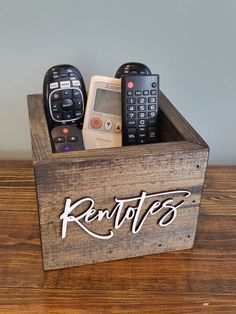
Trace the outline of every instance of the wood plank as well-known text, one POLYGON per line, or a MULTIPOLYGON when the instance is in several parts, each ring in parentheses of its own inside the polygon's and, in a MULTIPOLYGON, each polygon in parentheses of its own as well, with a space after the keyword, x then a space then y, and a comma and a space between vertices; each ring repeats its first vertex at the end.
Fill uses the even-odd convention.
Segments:
MULTIPOLYGON (((14 161, 0 161, 0 211, 2 210, 37 211, 35 183, 32 161, 14 161)), ((204 208, 204 212, 209 214, 216 215, 222 214, 222 210, 224 215, 236 215, 236 166, 216 166, 210 165, 207 169, 206 177, 203 194, 202 205, 204 208)))
POLYGON ((1 161, 0 164, 0 211, 4 210, 11 211, 15 210, 24 211, 37 211, 35 184, 33 165, 32 161, 1 161))
POLYGON ((214 215, 229 215, 236 216, 236 166, 209 166, 207 169, 202 202, 202 206, 204 209, 204 213, 214 215))
MULTIPOLYGON (((43 247, 44 265, 45 269, 52 269, 69 267, 130 257, 153 254, 159 252, 173 251, 192 247, 195 234, 199 206, 204 179, 208 153, 207 149, 201 148, 197 150, 189 150, 162 152, 153 150, 153 154, 144 156, 140 151, 125 157, 119 154, 112 159, 80 160, 72 163, 70 159, 63 163, 56 161, 48 164, 39 162, 35 168, 40 216, 41 232, 43 247), (67 238, 61 239, 61 223, 60 219, 65 201, 65 197, 69 197, 73 202, 86 197, 90 197, 95 201, 94 208, 99 209, 107 209, 111 213, 116 204, 113 198, 128 199, 134 197, 140 197, 142 190, 151 195, 160 192, 174 191, 177 190, 190 190, 191 196, 187 198, 182 192, 177 195, 159 196, 145 200, 139 218, 139 222, 153 202, 158 200, 161 204, 167 199, 173 199, 173 204, 184 202, 176 217, 175 222, 161 229, 157 224, 160 214, 155 217, 150 215, 137 236, 131 233, 131 221, 126 221, 119 230, 114 228, 114 218, 100 221, 96 219, 89 223, 85 223, 85 227, 99 234, 106 235, 111 229, 114 234, 109 240, 102 240, 88 234, 74 222, 70 224, 67 238)), ((75 209, 71 215, 77 215, 87 208, 86 207, 75 209)), ((137 201, 129 202, 129 207, 137 208, 137 201)), ((122 215, 125 214, 127 203, 122 208, 122 215)), ((166 212, 162 209, 162 215, 166 212)))
POLYGON ((59 290, 51 289, 17 289, 0 289, 0 312, 9 313, 73 313, 125 313, 129 314, 134 313, 179 313, 183 314, 200 313, 225 313, 231 314, 236 312, 236 300, 234 295, 214 294, 204 295, 206 294, 180 293, 172 293, 171 295, 164 293, 160 293, 153 291, 141 291, 119 290, 115 291, 97 290, 88 291, 84 290, 67 290, 63 289, 59 290))
POLYGON ((30 123, 31 140, 32 148, 33 162, 37 164, 37 161, 41 160, 51 155, 52 151, 47 123, 45 115, 43 103, 41 94, 36 95, 28 95, 27 97, 28 107, 28 111, 30 123))

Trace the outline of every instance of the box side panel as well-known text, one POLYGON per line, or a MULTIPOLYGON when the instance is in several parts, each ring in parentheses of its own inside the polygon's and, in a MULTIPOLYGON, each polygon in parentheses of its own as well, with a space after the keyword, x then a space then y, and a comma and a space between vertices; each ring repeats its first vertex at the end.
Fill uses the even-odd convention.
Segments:
POLYGON ((201 137, 187 121, 173 105, 168 99, 161 91, 160 93, 160 106, 161 110, 166 118, 174 127, 177 131, 182 137, 184 139, 189 142, 195 143, 205 147, 209 147, 201 137))
POLYGON ((28 105, 28 110, 30 125, 31 139, 33 162, 36 163, 41 160, 47 157, 52 153, 47 123, 45 116, 43 104, 42 99, 42 95, 27 95, 28 105))
POLYGON ((193 246, 208 154, 208 149, 185 149, 176 151, 161 152, 151 155, 144 156, 137 153, 126 157, 117 155, 117 157, 112 159, 83 160, 63 163, 38 164, 35 168, 38 196, 44 265, 45 269, 52 269, 70 267, 79 265, 150 254, 188 248, 193 246))
POLYGON ((158 142, 160 143, 176 141, 184 141, 184 137, 180 134, 171 122, 167 118, 161 109, 159 112, 158 129, 158 142))

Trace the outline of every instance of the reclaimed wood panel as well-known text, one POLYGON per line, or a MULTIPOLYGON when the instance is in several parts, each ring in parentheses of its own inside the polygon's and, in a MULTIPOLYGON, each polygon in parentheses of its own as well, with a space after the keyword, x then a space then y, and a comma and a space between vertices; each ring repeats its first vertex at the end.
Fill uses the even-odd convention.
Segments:
POLYGON ((35 167, 36 185, 39 210, 41 238, 44 264, 44 269, 56 269, 111 260, 189 248, 193 246, 195 235, 199 209, 208 158, 209 148, 198 134, 174 107, 166 97, 161 92, 160 99, 160 107, 162 123, 159 139, 161 143, 117 148, 81 151, 64 154, 52 154, 41 95, 34 95, 28 96, 28 104, 32 141, 33 159, 35 167), (62 223, 59 219, 67 197, 73 202, 87 198, 95 202, 93 211, 108 210, 109 216, 113 211, 115 198, 126 199, 141 197, 142 191, 150 195, 163 192, 169 192, 168 196, 145 200, 145 205, 139 210, 136 203, 122 205, 122 214, 114 214, 112 220, 107 218, 88 221, 78 222, 78 215, 87 210, 85 205, 79 212, 77 207, 70 215, 70 219, 74 219, 74 223, 68 222, 70 225, 69 236, 62 238, 62 223), (164 228, 157 228, 158 221, 165 214, 163 205, 162 214, 158 213, 158 218, 146 216, 154 201, 164 204, 171 201, 176 204, 184 203, 173 223, 164 228), (132 217, 125 218, 126 224, 119 229, 117 215, 125 217, 128 210, 133 210, 132 217), (145 223, 139 233, 134 235, 132 224, 136 219, 141 225, 145 218, 145 223), (171 191, 180 191, 184 190, 191 195, 186 202, 184 194, 176 196, 171 191), (113 232, 117 233, 114 237, 104 240, 99 235, 106 235, 113 232), (135 209, 141 214, 136 215, 135 209), (127 219, 133 221, 128 224, 127 219))
POLYGON ((28 107, 29 120, 30 126, 31 140, 32 150, 33 162, 35 163, 43 159, 49 157, 52 152, 49 134, 47 124, 46 118, 45 116, 43 103, 41 94, 36 95, 27 95, 28 107))

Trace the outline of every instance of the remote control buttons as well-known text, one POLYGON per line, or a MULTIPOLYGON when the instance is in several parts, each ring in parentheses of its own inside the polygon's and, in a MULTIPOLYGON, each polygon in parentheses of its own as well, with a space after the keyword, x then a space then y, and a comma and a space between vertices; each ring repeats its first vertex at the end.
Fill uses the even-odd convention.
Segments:
POLYGON ((130 90, 131 89, 134 87, 134 83, 132 81, 128 81, 127 86, 130 90))
POLYGON ((67 139, 68 142, 77 142, 79 140, 78 136, 68 136, 67 139))
POLYGON ((129 76, 125 75, 120 79, 123 87, 122 96, 122 109, 124 114, 123 119, 124 124, 122 137, 123 139, 123 145, 154 143, 157 142, 157 127, 158 105, 158 76, 154 75, 146 76, 137 75, 129 76))
POLYGON ((53 112, 53 114, 52 114, 54 119, 58 120, 62 120, 62 114, 59 112, 53 112))
POLYGON ((151 110, 156 110, 156 105, 148 105, 148 109, 151 110))
POLYGON ((52 139, 52 141, 54 145, 54 150, 57 152, 65 152, 84 149, 83 148, 83 140, 81 131, 76 127, 72 125, 68 125, 64 126, 63 125, 55 127, 51 132, 50 135, 52 139))
POLYGON ((128 105, 127 107, 127 111, 135 111, 136 109, 137 108, 133 105, 128 105))
POLYGON ((91 127, 97 129, 101 128, 102 124, 102 120, 98 117, 93 117, 90 121, 90 123, 91 127))
POLYGON ((60 103, 59 101, 54 101, 53 103, 52 101, 51 108, 52 108, 52 112, 59 112, 61 110, 60 103))
POLYGON ((135 144, 136 140, 136 128, 128 128, 127 132, 128 131, 127 137, 128 135, 128 143, 131 144, 135 144))
POLYGON ((66 135, 67 134, 69 133, 69 129, 67 127, 63 127, 65 128, 62 128, 62 133, 66 135))
POLYGON ((71 112, 65 112, 63 116, 65 120, 72 120, 74 117, 73 111, 69 111, 71 112))
POLYGON ((68 98, 69 99, 64 99, 61 104, 61 105, 63 109, 63 110, 68 111, 74 108, 73 107, 74 104, 72 100, 68 98))
POLYGON ((129 119, 133 119, 136 118, 136 113, 134 112, 128 112, 127 115, 128 120, 129 119))
POLYGON ((50 97, 51 101, 51 111, 53 118, 57 121, 62 121, 67 122, 80 119, 83 115, 83 96, 81 92, 78 88, 65 88, 60 90, 56 90, 52 92, 50 97))
POLYGON ((62 97, 62 99, 68 98, 72 98, 72 90, 70 89, 65 89, 61 91, 62 97))
POLYGON ((156 97, 149 97, 148 99, 148 103, 156 103, 156 97))
POLYGON ((156 138, 156 127, 148 127, 148 134, 149 138, 154 138, 152 139, 156 138))
POLYGON ((136 120, 130 119, 127 120, 127 125, 130 126, 136 126, 136 120))
POLYGON ((50 89, 55 89, 59 87, 59 86, 58 82, 53 82, 55 83, 50 83, 50 89))
POLYGON ((79 80, 73 80, 72 83, 73 86, 77 87, 81 85, 79 80))
POLYGON ((75 73, 73 72, 69 72, 68 75, 70 77, 75 77, 75 73))
POLYGON ((138 104, 145 104, 146 103, 146 99, 147 98, 141 97, 139 98, 138 99, 138 104))
POLYGON ((112 128, 113 124, 111 120, 106 120, 104 126, 105 130, 110 131, 112 128))
POLYGON ((121 124, 119 121, 115 123, 115 132, 117 133, 121 132, 121 124))
POLYGON ((82 112, 79 110, 75 110, 74 114, 75 116, 75 118, 80 118, 82 116, 82 112))
POLYGON ((146 112, 138 112, 138 118, 145 118, 146 116, 146 112))
POLYGON ((127 100, 127 104, 135 104, 136 103, 136 99, 134 98, 128 98, 127 100))
POLYGON ((77 89, 73 89, 73 97, 77 99, 77 98, 81 98, 81 92, 77 89))
POLYGON ((63 88, 70 88, 71 84, 70 86, 70 81, 61 81, 60 83, 60 87, 63 88))
POLYGON ((60 91, 56 91, 52 93, 51 98, 53 100, 60 100, 61 99, 61 95, 60 91))
POLYGON ((139 105, 138 107, 138 111, 146 111, 146 105, 139 105))
POLYGON ((138 121, 138 125, 141 126, 145 126, 147 121, 144 119, 139 119, 138 121))
POLYGON ((62 146, 62 152, 67 152, 72 151, 72 146, 67 144, 66 144, 62 146))
POLYGON ((57 136, 59 137, 55 137, 54 140, 55 143, 61 143, 65 142, 65 137, 61 136, 57 136))

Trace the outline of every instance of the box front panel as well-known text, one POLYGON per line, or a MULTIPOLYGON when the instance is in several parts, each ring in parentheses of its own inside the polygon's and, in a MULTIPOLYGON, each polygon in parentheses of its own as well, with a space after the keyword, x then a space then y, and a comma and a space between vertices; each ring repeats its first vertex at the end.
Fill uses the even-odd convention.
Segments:
POLYGON ((132 155, 124 157, 118 155, 112 159, 84 160, 40 164, 35 167, 39 208, 44 265, 45 269, 55 269, 144 255, 188 248, 192 247, 194 240, 208 153, 205 149, 198 149, 173 152, 152 154, 146 156, 132 155))

